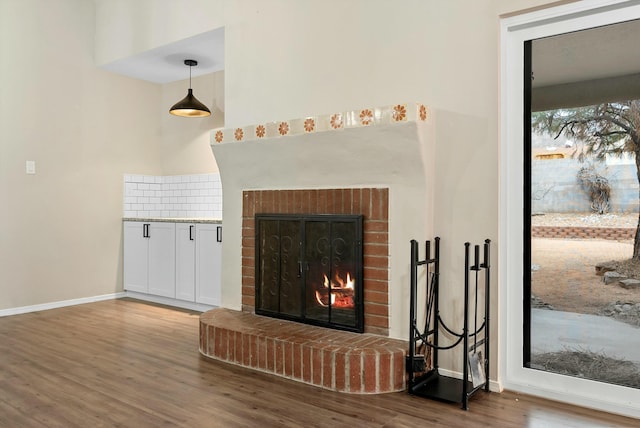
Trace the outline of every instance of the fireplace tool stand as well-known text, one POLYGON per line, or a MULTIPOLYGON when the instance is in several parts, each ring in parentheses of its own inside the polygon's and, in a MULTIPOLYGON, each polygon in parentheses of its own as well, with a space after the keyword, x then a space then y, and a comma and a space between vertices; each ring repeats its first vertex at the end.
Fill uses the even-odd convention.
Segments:
POLYGON ((411 262, 410 329, 409 354, 406 361, 408 376, 408 393, 414 395, 449 402, 462 403, 462 409, 467 410, 469 398, 479 390, 489 391, 489 356, 490 246, 490 240, 484 240, 483 263, 479 261, 480 246, 474 245, 475 255, 474 264, 470 266, 470 243, 465 243, 464 308, 462 332, 458 333, 449 328, 442 319, 439 306, 439 238, 435 237, 435 255, 431 259, 431 241, 426 241, 426 256, 424 260, 419 259, 417 240, 411 240, 411 262), (462 379, 441 374, 438 365, 438 359, 440 352, 451 350, 462 344, 463 368, 462 379), (425 323, 422 330, 418 324, 418 291, 425 295, 424 308, 425 323), (484 272, 484 302, 480 305, 483 313, 479 314, 479 294, 480 273, 484 272), (422 271, 426 278, 425 290, 418 290, 418 281, 419 267, 423 267, 422 271), (446 345, 441 344, 440 335, 446 332, 454 342, 446 345), (477 326, 479 315, 482 323, 477 326), (470 282, 470 276, 474 277, 470 282))

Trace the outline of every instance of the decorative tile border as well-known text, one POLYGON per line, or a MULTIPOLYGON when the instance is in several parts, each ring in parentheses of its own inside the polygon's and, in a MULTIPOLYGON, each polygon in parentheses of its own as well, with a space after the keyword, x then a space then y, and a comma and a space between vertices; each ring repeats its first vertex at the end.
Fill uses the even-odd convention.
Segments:
POLYGON ((430 116, 428 106, 418 103, 406 103, 374 108, 367 108, 316 116, 310 116, 298 119, 286 120, 226 129, 220 128, 212 130, 210 136, 211 145, 218 144, 251 141, 305 134, 340 131, 346 128, 387 125, 412 121, 426 121, 430 116))

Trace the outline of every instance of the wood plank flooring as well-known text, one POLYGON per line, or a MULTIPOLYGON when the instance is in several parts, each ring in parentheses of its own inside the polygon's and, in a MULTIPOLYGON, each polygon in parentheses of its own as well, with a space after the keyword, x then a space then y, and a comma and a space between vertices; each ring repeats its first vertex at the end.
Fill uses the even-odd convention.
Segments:
POLYGON ((472 398, 469 412, 464 412, 457 406, 397 393, 369 396, 346 395, 206 359, 198 354, 198 314, 125 299, 121 299, 0 318, 0 427, 302 427, 481 427, 565 427, 638 426, 640 421, 512 393, 480 394, 472 398))

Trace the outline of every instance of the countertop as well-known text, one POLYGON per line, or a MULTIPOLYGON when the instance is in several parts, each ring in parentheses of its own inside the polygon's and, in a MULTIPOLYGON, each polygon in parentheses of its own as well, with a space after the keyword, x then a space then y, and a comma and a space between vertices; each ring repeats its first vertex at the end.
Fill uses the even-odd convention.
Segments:
POLYGON ((222 219, 208 218, 153 218, 131 217, 123 217, 123 221, 149 222, 160 222, 183 223, 199 223, 218 224, 222 224, 222 219))

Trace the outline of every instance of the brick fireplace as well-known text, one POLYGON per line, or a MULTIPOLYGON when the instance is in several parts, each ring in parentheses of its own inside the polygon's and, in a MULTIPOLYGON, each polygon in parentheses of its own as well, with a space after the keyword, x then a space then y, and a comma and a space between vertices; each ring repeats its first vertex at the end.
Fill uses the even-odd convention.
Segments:
POLYGON ((226 231, 223 246, 222 307, 203 314, 200 323, 200 352, 209 358, 266 372, 333 390, 352 393, 377 393, 403 390, 405 385, 404 359, 408 346, 409 280, 409 240, 432 237, 435 129, 423 105, 417 104, 415 111, 408 105, 397 105, 305 119, 304 123, 316 124, 302 130, 292 126, 300 121, 251 125, 245 128, 213 130, 211 143, 223 185, 223 224, 226 231), (255 314, 256 271, 255 214, 362 216, 362 260, 364 333, 338 330, 255 314))
POLYGON ((255 312, 255 214, 355 214, 364 216, 363 227, 364 232, 363 255, 364 323, 364 332, 387 336, 389 325, 388 274, 388 211, 389 197, 387 188, 357 188, 351 189, 272 190, 243 191, 242 239, 242 307, 244 311, 255 312))

